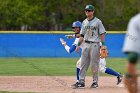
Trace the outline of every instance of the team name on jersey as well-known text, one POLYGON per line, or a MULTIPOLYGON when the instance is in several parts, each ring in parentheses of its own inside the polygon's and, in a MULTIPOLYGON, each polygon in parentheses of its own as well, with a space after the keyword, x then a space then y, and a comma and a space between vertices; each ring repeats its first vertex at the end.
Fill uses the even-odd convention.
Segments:
POLYGON ((94 30, 98 29, 94 26, 85 26, 84 30, 88 30, 86 29, 90 30, 94 30))

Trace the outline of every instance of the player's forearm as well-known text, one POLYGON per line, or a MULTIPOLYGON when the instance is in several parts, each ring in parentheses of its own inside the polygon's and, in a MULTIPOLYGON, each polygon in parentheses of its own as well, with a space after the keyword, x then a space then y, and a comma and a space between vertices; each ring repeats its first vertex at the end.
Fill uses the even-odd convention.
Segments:
POLYGON ((128 64, 127 69, 128 67, 127 71, 129 71, 127 73, 131 75, 136 75, 136 70, 135 66, 137 65, 129 63, 128 64))
POLYGON ((80 46, 81 45, 83 41, 83 37, 81 35, 78 42, 78 46, 80 46))
POLYGON ((69 53, 71 52, 69 52, 70 48, 68 45, 67 45, 64 46, 66 51, 69 53))
POLYGON ((103 34, 101 34, 101 40, 103 46, 105 42, 105 35, 103 34))
POLYGON ((73 53, 71 52, 75 51, 76 47, 77 46, 73 45, 70 47, 67 45, 66 44, 65 49, 68 53, 73 53))

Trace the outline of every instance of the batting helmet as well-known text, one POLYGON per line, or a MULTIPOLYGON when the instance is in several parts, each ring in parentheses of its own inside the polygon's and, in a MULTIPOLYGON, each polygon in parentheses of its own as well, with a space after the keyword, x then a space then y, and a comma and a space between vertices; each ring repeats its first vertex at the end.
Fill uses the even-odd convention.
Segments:
POLYGON ((86 5, 85 10, 93 10, 94 12, 95 8, 93 5, 92 5, 86 5))
POLYGON ((82 25, 80 21, 75 21, 74 23, 73 21, 72 27, 80 27, 80 29, 82 25))

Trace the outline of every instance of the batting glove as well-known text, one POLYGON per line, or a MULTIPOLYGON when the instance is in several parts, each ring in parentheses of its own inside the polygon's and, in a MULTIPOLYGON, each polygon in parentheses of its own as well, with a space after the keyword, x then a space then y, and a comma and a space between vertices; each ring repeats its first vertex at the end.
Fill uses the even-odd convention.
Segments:
POLYGON ((66 41, 63 40, 65 39, 60 38, 60 41, 62 45, 66 45, 66 41))
POLYGON ((70 39, 71 38, 75 38, 75 35, 65 35, 66 38, 70 39))

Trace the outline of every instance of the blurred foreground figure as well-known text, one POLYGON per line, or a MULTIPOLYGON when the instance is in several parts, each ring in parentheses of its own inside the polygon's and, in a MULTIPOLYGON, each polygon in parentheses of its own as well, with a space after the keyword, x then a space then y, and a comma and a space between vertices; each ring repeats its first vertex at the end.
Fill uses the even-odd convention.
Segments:
POLYGON ((140 63, 140 13, 138 14, 131 19, 128 25, 127 32, 125 39, 123 50, 123 52, 127 54, 128 57, 127 72, 125 76, 124 82, 127 89, 128 89, 129 93, 140 93, 140 83, 138 79, 139 72, 138 71, 137 67, 139 67, 140 69, 140 65, 137 64, 140 63))

